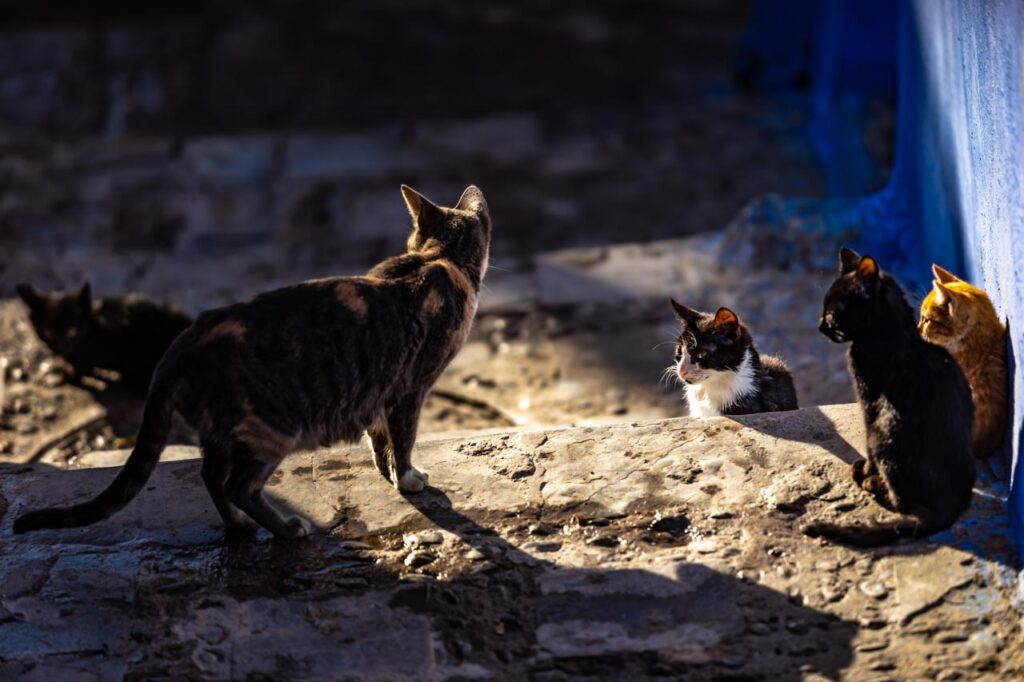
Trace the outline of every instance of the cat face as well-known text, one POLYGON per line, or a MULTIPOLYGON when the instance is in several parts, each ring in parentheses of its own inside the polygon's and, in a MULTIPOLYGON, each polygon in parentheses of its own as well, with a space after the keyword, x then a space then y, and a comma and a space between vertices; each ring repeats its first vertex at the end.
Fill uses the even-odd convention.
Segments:
POLYGON ((684 326, 677 340, 674 356, 675 370, 681 380, 689 384, 700 383, 718 372, 735 372, 740 366, 751 343, 750 335, 732 311, 723 307, 713 314, 692 310, 671 299, 672 306, 684 326))
POLYGON ((842 343, 870 334, 881 289, 882 273, 876 261, 869 256, 862 257, 854 251, 845 247, 840 250, 840 274, 830 287, 824 299, 823 313, 818 330, 835 343, 842 343))
POLYGON ((56 354, 72 361, 77 356, 83 340, 87 334, 92 321, 92 308, 91 289, 89 283, 85 283, 78 291, 66 293, 40 293, 28 284, 18 284, 16 290, 29 309, 30 320, 40 339, 56 354))
POLYGON ((454 208, 439 207, 408 186, 402 185, 401 190, 413 222, 413 229, 407 241, 408 252, 425 254, 436 253, 457 263, 478 268, 480 279, 486 273, 491 235, 491 221, 487 204, 481 190, 475 186, 467 187, 454 208))
POLYGON ((922 302, 918 329, 924 339, 930 342, 947 347, 958 347, 966 333, 982 321, 983 313, 991 308, 991 302, 983 291, 949 273, 937 265, 931 266, 935 277, 932 289, 922 302))

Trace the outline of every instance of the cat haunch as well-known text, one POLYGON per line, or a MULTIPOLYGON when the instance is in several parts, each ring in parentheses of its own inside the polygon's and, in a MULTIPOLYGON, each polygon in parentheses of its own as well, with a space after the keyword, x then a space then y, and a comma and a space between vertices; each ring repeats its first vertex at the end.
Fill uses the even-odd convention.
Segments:
POLYGON ((402 492, 415 493, 426 487, 427 475, 412 466, 411 457, 421 408, 427 393, 467 338, 475 313, 478 293, 488 262, 492 222, 481 190, 470 185, 453 208, 439 207, 405 185, 401 191, 413 223, 405 254, 383 261, 362 277, 335 277, 307 282, 263 294, 249 301, 206 312, 173 343, 155 371, 135 449, 111 485, 95 499, 75 506, 28 512, 14 522, 14 532, 83 526, 108 518, 136 496, 154 470, 166 441, 175 410, 198 431, 203 454, 202 479, 227 526, 239 526, 252 519, 278 537, 295 538, 310 532, 306 519, 283 517, 264 497, 263 487, 283 457, 299 447, 357 441, 365 432, 370 436, 374 462, 380 473, 402 492))

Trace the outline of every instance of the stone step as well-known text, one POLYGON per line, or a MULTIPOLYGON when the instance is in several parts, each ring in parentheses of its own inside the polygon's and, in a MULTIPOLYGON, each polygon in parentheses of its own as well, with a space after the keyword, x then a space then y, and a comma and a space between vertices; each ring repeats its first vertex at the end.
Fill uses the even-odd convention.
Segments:
POLYGON ((284 658, 298 679, 395 679, 582 674, 600 662, 611 677, 643 678, 653 656, 668 676, 701 669, 706 677, 743 672, 776 678, 802 666, 805 673, 859 679, 900 663, 901 675, 934 676, 936 661, 948 668, 1019 671, 1017 658, 993 659, 995 651, 1020 651, 1019 618, 1011 605, 1015 579, 1003 523, 1004 485, 983 480, 972 511, 950 531, 923 542, 866 553, 807 539, 797 527, 810 518, 869 519, 880 513, 851 482, 847 465, 857 457, 865 436, 858 406, 847 404, 738 418, 677 419, 588 428, 523 429, 423 438, 413 461, 431 474, 430 487, 419 495, 401 496, 373 469, 365 444, 295 454, 282 463, 267 489, 278 507, 309 516, 322 532, 296 542, 275 542, 266 533, 227 540, 201 481, 195 448, 171 448, 138 498, 109 520, 87 528, 10 536, 12 519, 27 508, 81 501, 109 484, 125 451, 87 455, 91 468, 61 471, 39 466, 7 466, 0 485, 0 677, 34 666, 57 678, 83 666, 110 680, 122 675, 223 678, 280 674, 284 658))

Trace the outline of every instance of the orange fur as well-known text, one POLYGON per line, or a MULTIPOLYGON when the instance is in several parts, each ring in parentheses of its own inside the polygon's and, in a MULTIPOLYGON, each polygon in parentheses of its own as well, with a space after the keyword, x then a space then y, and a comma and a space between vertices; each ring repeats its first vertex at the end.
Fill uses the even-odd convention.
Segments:
POLYGON ((1006 330, 986 292, 958 278, 938 266, 933 264, 934 281, 933 288, 922 302, 919 330, 924 339, 947 349, 959 362, 970 384, 975 410, 973 438, 976 457, 987 457, 994 453, 1003 443, 1008 417, 1008 372, 1006 352, 1006 330))

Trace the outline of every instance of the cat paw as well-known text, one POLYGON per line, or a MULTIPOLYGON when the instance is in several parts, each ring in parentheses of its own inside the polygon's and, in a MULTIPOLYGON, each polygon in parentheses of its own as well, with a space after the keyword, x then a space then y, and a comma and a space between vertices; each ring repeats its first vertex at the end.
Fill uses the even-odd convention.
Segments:
POLYGON ((286 519, 286 532, 284 537, 288 539, 296 539, 306 537, 311 533, 312 529, 311 523, 305 518, 298 516, 294 516, 286 519))
POLYGON ((412 493, 416 493, 421 491, 425 488, 426 484, 429 479, 429 475, 414 468, 409 468, 399 479, 397 483, 397 487, 401 492, 412 493))

